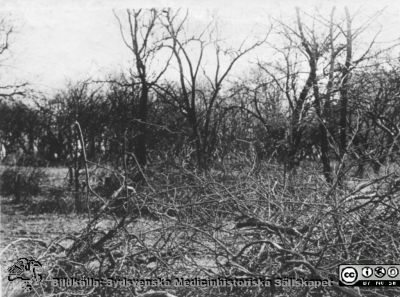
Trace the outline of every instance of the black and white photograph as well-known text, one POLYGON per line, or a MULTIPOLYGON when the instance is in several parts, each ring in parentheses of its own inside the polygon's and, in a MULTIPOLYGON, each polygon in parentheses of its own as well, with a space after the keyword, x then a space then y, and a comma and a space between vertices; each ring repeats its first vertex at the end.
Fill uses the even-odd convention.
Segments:
POLYGON ((3 0, 0 6, 0 296, 17 297, 123 296, 132 297, 395 297, 400 294, 400 4, 393 0, 372 1, 316 0, 183 1, 173 0, 125 1, 99 1, 3 0))

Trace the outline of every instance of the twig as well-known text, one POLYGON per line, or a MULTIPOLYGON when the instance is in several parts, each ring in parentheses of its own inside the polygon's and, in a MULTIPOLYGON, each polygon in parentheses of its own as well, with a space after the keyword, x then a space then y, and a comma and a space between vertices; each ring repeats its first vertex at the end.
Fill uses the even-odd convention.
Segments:
POLYGON ((88 213, 88 219, 90 220, 91 215, 90 214, 89 195, 90 188, 89 177, 87 162, 86 152, 85 147, 82 130, 80 125, 78 121, 74 121, 76 122, 74 123, 77 128, 78 131, 81 144, 82 154, 83 152, 84 163, 85 169, 86 189, 86 198, 88 213))
POLYGON ((89 219, 90 219, 90 215, 89 198, 89 192, 93 194, 98 198, 104 203, 106 203, 106 201, 98 194, 92 189, 89 181, 88 162, 86 154, 85 145, 83 137, 83 135, 81 127, 78 121, 75 121, 75 124, 79 133, 80 140, 82 148, 82 150, 84 161, 85 170, 86 188, 86 194, 88 211, 89 215, 89 219))
POLYGON ((128 152, 134 159, 137 165, 140 172, 150 189, 154 192, 156 192, 154 188, 152 187, 143 171, 141 166, 138 161, 134 153, 132 152, 128 152))

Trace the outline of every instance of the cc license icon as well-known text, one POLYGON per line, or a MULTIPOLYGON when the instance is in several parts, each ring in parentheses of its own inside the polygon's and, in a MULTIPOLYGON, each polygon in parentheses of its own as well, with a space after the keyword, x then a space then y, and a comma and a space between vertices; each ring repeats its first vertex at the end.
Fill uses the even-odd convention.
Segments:
POLYGON ((341 280, 345 283, 352 283, 356 281, 358 276, 357 270, 355 268, 351 267, 345 267, 341 272, 341 280))

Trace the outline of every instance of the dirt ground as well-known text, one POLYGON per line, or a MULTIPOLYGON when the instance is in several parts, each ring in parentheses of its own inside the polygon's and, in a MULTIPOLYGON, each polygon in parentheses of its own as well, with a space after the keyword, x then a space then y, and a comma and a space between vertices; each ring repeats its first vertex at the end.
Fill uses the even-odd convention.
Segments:
POLYGON ((3 248, 16 240, 23 238, 41 239, 47 241, 64 234, 68 232, 77 232, 82 226, 84 221, 88 220, 82 216, 79 216, 75 214, 53 214, 27 215, 24 205, 16 205, 12 203, 10 198, 1 197, 1 226, 0 230, 1 238, 0 246, 3 248))
MULTIPOLYGON (((18 239, 27 238, 49 240, 55 236, 63 233, 67 230, 76 229, 76 227, 80 225, 81 218, 74 216, 55 214, 32 215, 27 213, 26 205, 13 203, 13 197, 6 197, 0 196, 0 205, 1 209, 0 214, 0 240, 0 247, 3 248, 18 239)), ((67 170, 63 168, 47 168, 46 172, 49 178, 48 185, 55 186, 60 185, 66 176, 67 170)), ((0 166, 0 174, 7 168, 4 166, 0 166)))

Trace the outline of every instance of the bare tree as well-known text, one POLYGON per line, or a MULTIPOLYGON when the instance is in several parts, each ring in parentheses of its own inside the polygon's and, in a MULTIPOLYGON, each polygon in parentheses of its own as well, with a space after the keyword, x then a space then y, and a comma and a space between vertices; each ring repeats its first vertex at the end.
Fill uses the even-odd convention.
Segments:
POLYGON ((195 145, 197 164, 199 168, 204 169, 208 168, 208 159, 214 148, 216 130, 215 121, 216 111, 220 101, 224 83, 233 68, 242 57, 265 42, 265 39, 254 43, 246 47, 243 42, 238 50, 224 49, 220 41, 216 38, 212 37, 215 32, 215 27, 211 23, 198 33, 191 36, 187 36, 185 30, 185 26, 187 22, 188 12, 182 18, 179 10, 175 13, 170 10, 165 10, 163 17, 163 24, 167 31, 170 42, 168 46, 172 51, 178 67, 179 84, 179 91, 173 91, 172 88, 162 88, 177 105, 185 116, 192 129, 192 135, 195 145), (206 53, 213 53, 215 60, 215 70, 208 70, 205 59, 206 53))
POLYGON ((134 64, 130 72, 132 85, 139 84, 141 89, 139 98, 137 123, 138 131, 135 148, 135 154, 140 166, 146 165, 147 159, 147 146, 146 148, 147 136, 148 105, 150 91, 166 71, 169 65, 170 57, 162 59, 163 51, 164 48, 163 43, 165 38, 162 32, 162 27, 160 21, 160 13, 157 9, 141 10, 126 10, 126 26, 118 15, 114 13, 120 26, 120 32, 124 43, 131 52, 134 64), (160 63, 161 60, 161 66, 153 63, 160 63))
POLYGON ((318 130, 318 137, 315 144, 319 148, 324 177, 329 182, 333 181, 332 170, 330 162, 332 154, 342 161, 347 148, 349 144, 347 140, 348 126, 348 109, 349 93, 352 71, 363 65, 376 55, 371 50, 375 42, 376 35, 357 59, 353 59, 353 42, 368 26, 371 20, 354 30, 352 28, 352 18, 349 11, 345 8, 345 27, 342 20, 335 20, 335 8, 331 9, 330 19, 317 14, 309 18, 311 22, 306 22, 299 8, 296 8, 296 26, 291 26, 281 22, 281 31, 277 32, 285 39, 283 47, 274 46, 275 50, 283 56, 282 61, 277 63, 259 62, 260 67, 280 89, 287 99, 289 114, 289 125, 287 141, 286 162, 287 171, 292 172, 299 163, 301 156, 300 152, 304 141, 304 132, 308 129, 312 129, 316 119, 318 130), (335 132, 336 128, 332 128, 336 122, 333 116, 335 107, 339 107, 339 133, 335 132), (317 24, 320 29, 316 29, 317 24))
POLYGON ((285 24, 281 24, 283 30, 278 33, 286 39, 286 45, 282 48, 274 47, 278 53, 282 55, 283 61, 277 64, 260 62, 259 66, 270 77, 272 81, 281 91, 288 103, 289 117, 289 123, 287 140, 286 159, 285 165, 288 172, 292 172, 299 163, 299 153, 301 149, 301 143, 304 137, 304 133, 308 125, 312 125, 312 115, 315 113, 319 122, 319 145, 321 149, 321 157, 324 169, 324 174, 327 180, 331 181, 329 160, 328 155, 328 144, 326 128, 326 123, 324 107, 328 106, 329 104, 333 82, 333 66, 331 69, 326 89, 329 91, 325 94, 320 90, 321 70, 321 61, 327 53, 331 52, 331 62, 341 49, 335 49, 333 45, 333 24, 332 19, 328 27, 328 33, 323 38, 319 37, 314 27, 307 26, 302 19, 299 8, 296 8, 296 27, 291 27, 285 24), (305 57, 305 62, 300 61, 301 57, 305 57))
POLYGON ((359 130, 355 138, 354 145, 351 151, 349 152, 359 165, 356 173, 359 177, 363 176, 366 165, 372 165, 373 170, 378 173, 382 165, 388 165, 395 160, 399 152, 399 121, 400 107, 398 103, 397 96, 400 87, 399 82, 399 68, 398 61, 394 60, 389 60, 374 67, 354 72, 351 79, 351 83, 350 96, 354 99, 349 106, 349 129, 353 131, 354 122, 354 114, 360 114, 360 119, 359 130))
MULTIPOLYGON (((13 34, 14 30, 13 26, 9 25, 7 20, 4 18, 0 20, 0 58, 6 58, 7 54, 10 49, 10 36, 13 34)), ((0 85, 0 99, 11 99, 16 96, 21 96, 25 95, 24 87, 28 84, 23 83, 21 84, 12 84, 0 85)))

